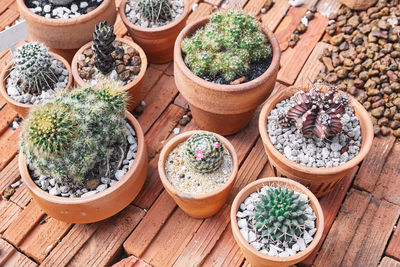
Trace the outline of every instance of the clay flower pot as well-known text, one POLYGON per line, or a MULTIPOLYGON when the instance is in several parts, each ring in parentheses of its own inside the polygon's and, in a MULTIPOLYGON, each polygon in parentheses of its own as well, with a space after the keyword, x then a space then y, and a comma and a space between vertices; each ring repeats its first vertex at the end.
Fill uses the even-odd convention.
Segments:
POLYGON ((134 24, 126 17, 125 8, 127 4, 127 0, 122 0, 120 4, 119 11, 120 17, 127 28, 130 35, 136 43, 138 43, 144 50, 150 63, 165 63, 171 61, 173 58, 174 44, 178 35, 185 26, 191 8, 188 0, 184 0, 184 9, 182 14, 177 19, 166 25, 152 28, 146 28, 134 24))
MULTIPOLYGON (((0 92, 1 94, 7 102, 12 108, 14 110, 22 117, 25 118, 28 116, 30 108, 31 108, 37 105, 20 103, 8 95, 6 87, 6 79, 8 76, 14 63, 10 61, 2 71, 0 75, 0 92)), ((66 86, 65 90, 67 90, 71 87, 73 79, 72 76, 71 68, 68 62, 62 57, 54 53, 50 52, 53 58, 58 59, 56 60, 61 61, 69 73, 67 86, 66 86)))
POLYGON ((226 182, 214 191, 207 193, 190 193, 179 191, 171 184, 166 176, 165 169, 165 163, 167 158, 170 153, 177 145, 186 141, 191 136, 196 133, 200 133, 205 131, 194 130, 182 133, 169 140, 164 146, 160 154, 158 165, 158 170, 160 178, 166 190, 171 196, 182 210, 190 216, 197 218, 206 218, 215 214, 219 211, 226 201, 230 191, 236 179, 238 168, 238 162, 237 155, 231 143, 225 138, 217 134, 215 134, 223 144, 226 149, 230 152, 232 159, 232 173, 226 182))
MULTIPOLYGON (((143 85, 143 80, 147 67, 147 58, 142 48, 135 43, 127 39, 117 37, 115 40, 133 48, 138 52, 142 62, 141 63, 140 71, 136 78, 132 81, 122 87, 128 92, 127 110, 131 110, 138 105, 141 101, 141 93, 143 85)), ((93 40, 80 48, 76 53, 73 58, 71 66, 72 68, 72 74, 77 85, 81 86, 90 85, 84 81, 80 76, 78 70, 78 61, 79 55, 83 53, 87 49, 93 45, 93 40)))
POLYGON ((302 261, 311 254, 321 239, 324 228, 324 219, 323 212, 317 198, 313 195, 311 191, 306 188, 302 185, 292 180, 278 177, 273 177, 271 178, 263 178, 255 181, 249 184, 240 191, 235 198, 231 207, 231 224, 233 235, 235 239, 246 259, 250 262, 253 267, 264 266, 279 267, 290 266, 302 261), (313 240, 306 248, 306 249, 292 256, 286 257, 271 256, 260 252, 251 246, 242 235, 238 227, 236 215, 242 202, 251 194, 262 188, 264 185, 268 185, 271 184, 278 185, 283 188, 289 188, 299 193, 302 193, 308 196, 310 202, 309 202, 316 215, 316 224, 317 230, 313 238, 313 240))
POLYGON ((195 75, 186 65, 183 60, 181 49, 181 43, 184 38, 190 35, 209 21, 209 16, 189 24, 185 27, 179 35, 175 43, 174 52, 174 75, 176 86, 180 92, 189 103, 194 119, 198 126, 202 129, 218 133, 222 135, 228 135, 236 133, 248 124, 258 106, 265 101, 271 93, 275 84, 279 67, 280 54, 280 50, 278 42, 273 33, 263 25, 262 29, 272 46, 272 51, 273 55, 271 63, 267 70, 260 76, 253 80, 242 84, 234 85, 226 85, 209 82, 195 75))
POLYGON ((284 176, 299 182, 306 186, 318 197, 320 197, 330 192, 337 183, 365 158, 371 148, 374 135, 373 126, 369 114, 361 104, 356 101, 353 97, 349 96, 351 100, 350 104, 354 107, 355 114, 359 120, 362 140, 360 151, 354 158, 338 166, 334 167, 320 168, 305 166, 290 160, 277 150, 271 142, 267 129, 268 116, 278 103, 285 99, 289 98, 295 93, 300 90, 308 91, 311 88, 301 88, 292 86, 278 92, 269 99, 262 108, 259 120, 259 130, 269 161, 273 167, 276 176, 284 176))
POLYGON ((134 129, 138 139, 138 147, 136 157, 133 163, 126 174, 117 182, 110 187, 103 191, 90 196, 78 198, 67 198, 51 195, 43 190, 34 183, 28 171, 26 163, 26 159, 22 152, 19 155, 19 169, 21 176, 31 195, 40 207, 44 211, 49 215, 59 220, 71 223, 90 223, 102 220, 112 216, 122 210, 132 202, 140 191, 146 179, 148 162, 147 153, 143 132, 137 120, 130 113, 126 111, 126 118, 134 129))

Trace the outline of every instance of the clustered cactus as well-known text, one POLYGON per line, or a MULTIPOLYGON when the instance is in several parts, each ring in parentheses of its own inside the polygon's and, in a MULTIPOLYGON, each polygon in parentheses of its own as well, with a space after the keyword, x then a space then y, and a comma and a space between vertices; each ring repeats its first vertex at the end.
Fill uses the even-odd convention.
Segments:
POLYGON ((185 153, 184 157, 185 163, 195 170, 204 173, 213 171, 217 169, 221 166, 223 159, 223 153, 224 149, 221 142, 214 134, 210 133, 195 133, 185 141, 185 153))
POLYGON ((22 152, 26 155, 28 164, 41 175, 54 177, 60 185, 67 185, 75 187, 82 185, 88 175, 101 175, 98 177, 111 177, 119 167, 126 150, 125 125, 125 118, 124 114, 126 94, 121 85, 110 81, 100 81, 97 85, 90 87, 77 88, 70 92, 62 92, 49 102, 32 110, 22 129, 20 147, 22 152), (116 158, 120 159, 118 164, 114 163, 116 158))
POLYGON ((346 94, 337 95, 338 89, 335 87, 329 87, 327 93, 322 93, 315 85, 309 92, 299 91, 294 96, 294 103, 287 113, 279 115, 280 122, 284 124, 288 122, 294 123, 297 129, 304 135, 314 135, 319 138, 322 139, 334 136, 341 133, 343 125, 342 126, 341 118, 350 102, 349 98, 346 94))
POLYGON ((104 74, 108 74, 112 70, 114 66, 114 60, 111 54, 115 49, 113 45, 113 41, 115 40, 116 36, 113 31, 114 31, 114 27, 107 22, 108 21, 103 21, 96 25, 95 26, 95 30, 93 36, 93 42, 92 49, 95 56, 94 60, 94 64, 97 69, 104 74))
POLYGON ((220 75, 228 82, 245 75, 249 69, 251 64, 266 59, 272 55, 271 46, 256 20, 253 16, 242 11, 235 10, 226 12, 217 12, 212 14, 209 22, 204 27, 199 29, 191 36, 184 39, 181 45, 185 63, 193 73, 200 77, 204 77, 208 76, 213 77, 220 75))
POLYGON ((47 48, 43 44, 36 42, 30 42, 24 44, 17 49, 13 56, 14 60, 14 68, 19 72, 20 87, 23 92, 35 95, 39 95, 44 90, 51 89, 56 81, 56 76, 52 67, 51 68, 52 61, 52 57, 47 48))
POLYGON ((138 4, 139 11, 142 17, 146 18, 148 20, 153 24, 155 24, 161 21, 167 21, 172 19, 172 6, 169 0, 141 0, 138 4))
POLYGON ((288 242, 295 240, 303 235, 305 227, 305 222, 308 218, 305 213, 306 207, 306 202, 300 200, 299 198, 300 194, 291 189, 278 187, 268 187, 265 193, 260 194, 260 201, 256 202, 253 216, 257 233, 263 238, 279 243, 288 242))

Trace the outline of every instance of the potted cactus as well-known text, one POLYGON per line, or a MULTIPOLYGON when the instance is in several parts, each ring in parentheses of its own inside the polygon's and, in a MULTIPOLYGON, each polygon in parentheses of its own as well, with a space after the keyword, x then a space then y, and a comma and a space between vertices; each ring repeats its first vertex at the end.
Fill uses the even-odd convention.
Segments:
POLYGON ((13 55, 13 61, 8 63, 2 71, 0 75, 0 91, 2 95, 13 109, 23 117, 26 117, 31 107, 38 104, 45 102, 55 93, 62 90, 66 90, 71 86, 72 82, 71 68, 67 61, 59 55, 49 52, 46 46, 37 42, 29 42, 19 46, 13 55))
POLYGON ((57 219, 72 223, 87 223, 102 220, 115 214, 131 203, 140 190, 145 180, 147 172, 147 156, 143 133, 138 123, 130 113, 125 110, 126 93, 120 84, 107 81, 101 81, 94 86, 78 88, 68 92, 62 92, 50 101, 33 109, 24 123, 21 134, 20 143, 19 167, 21 176, 33 198, 46 213, 57 219))
POLYGON ((143 78, 147 68, 147 58, 141 47, 127 39, 121 38, 116 38, 113 27, 105 21, 96 25, 93 35, 93 41, 86 44, 79 49, 72 60, 72 73, 75 80, 78 85, 83 86, 86 84, 95 84, 100 79, 105 77, 122 82, 126 91, 128 92, 128 110, 131 110, 140 103, 143 78))
POLYGON ((134 41, 138 43, 144 50, 148 58, 150 63, 165 63, 173 60, 173 49, 175 41, 178 35, 184 27, 191 8, 188 0, 144 0, 140 1, 128 0, 122 0, 120 4, 119 11, 122 20, 128 30, 134 41))
POLYGON ((309 188, 318 197, 325 195, 348 173, 363 160, 371 148, 373 137, 372 123, 366 110, 353 98, 331 86, 313 85, 308 88, 289 87, 272 96, 266 103, 261 112, 259 120, 259 129, 269 160, 275 171, 275 175, 281 175, 297 181, 309 188))
POLYGON ((273 33, 264 26, 259 24, 254 17, 242 11, 233 11, 217 12, 208 17, 201 19, 186 26, 182 31, 175 42, 174 55, 174 75, 177 88, 189 103, 194 119, 200 128, 226 135, 233 134, 246 126, 257 108, 271 93, 275 85, 279 64, 280 54, 279 45, 273 33))
POLYGON ((236 153, 229 141, 220 135, 204 131, 189 131, 178 135, 168 141, 162 149, 158 163, 158 170, 162 183, 167 191, 183 211, 189 215, 196 218, 204 218, 212 216, 219 211, 224 204, 227 198, 236 178, 238 167, 238 162, 236 153))
POLYGON ((241 190, 235 198, 231 208, 231 224, 234 237, 247 260, 254 266, 291 266, 307 258, 313 251, 321 239, 324 227, 324 216, 320 205, 316 197, 304 186, 290 179, 274 177, 275 178, 262 178, 249 184, 241 190))

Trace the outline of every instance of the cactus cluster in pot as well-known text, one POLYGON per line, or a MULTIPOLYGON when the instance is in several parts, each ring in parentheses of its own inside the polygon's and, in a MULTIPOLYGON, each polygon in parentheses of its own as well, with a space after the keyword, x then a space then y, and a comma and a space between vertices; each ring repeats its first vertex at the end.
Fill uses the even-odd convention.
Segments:
POLYGON ((160 21, 168 21, 172 19, 172 5, 170 1, 168 0, 142 0, 138 2, 138 8, 141 15, 141 16, 145 18, 153 24, 157 23, 160 21))

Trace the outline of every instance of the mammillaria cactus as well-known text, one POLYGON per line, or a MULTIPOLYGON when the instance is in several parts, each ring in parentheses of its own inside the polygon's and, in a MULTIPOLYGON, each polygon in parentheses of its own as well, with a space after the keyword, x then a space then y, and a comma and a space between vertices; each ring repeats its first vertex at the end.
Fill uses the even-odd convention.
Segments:
POLYGON ((235 11, 219 12, 213 13, 209 21, 204 27, 199 29, 190 37, 186 37, 182 42, 181 47, 185 57, 184 60, 193 73, 199 76, 209 76, 213 77, 220 75, 228 82, 244 75, 249 69, 251 64, 267 58, 271 56, 272 50, 271 46, 254 17, 242 11, 234 10, 235 11))
POLYGON ((154 24, 160 21, 164 21, 171 20, 172 16, 172 6, 169 0, 141 0, 138 4, 139 9, 141 16, 145 18, 151 22, 153 24, 154 24))
POLYGON ((22 152, 26 155, 28 164, 34 167, 41 175, 50 176, 56 179, 59 184, 77 187, 83 183, 86 176, 97 175, 101 177, 109 177, 118 169, 125 152, 126 143, 125 132, 125 118, 124 114, 126 94, 121 85, 107 81, 100 81, 96 86, 79 88, 69 92, 62 92, 49 102, 33 110, 25 122, 22 130, 20 146, 22 152), (117 164, 113 163, 116 158, 121 161, 117 164))
POLYGON ((52 57, 47 48, 43 44, 36 42, 30 42, 24 44, 18 48, 13 56, 14 60, 14 67, 18 72, 20 77, 21 83, 20 87, 23 92, 35 95, 39 95, 42 91, 42 90, 49 89, 52 87, 56 79, 55 73, 51 67, 52 57))
POLYGON ((256 223, 254 224, 259 235, 272 241, 281 242, 288 242, 302 236, 305 225, 305 221, 309 218, 303 213, 306 209, 306 202, 301 201, 298 193, 291 189, 285 188, 277 187, 273 188, 269 186, 264 193, 259 194, 260 198, 260 201, 256 202, 254 212, 252 216, 256 223))
POLYGON ((294 96, 294 105, 288 110, 287 115, 288 119, 295 124, 295 125, 300 132, 305 135, 312 135, 312 134, 321 139, 333 136, 342 132, 342 126, 341 117, 345 112, 346 108, 350 101, 349 97, 345 94, 337 95, 338 89, 335 87, 330 87, 327 93, 322 93, 315 85, 309 92, 299 91, 294 96))
POLYGON ((115 40, 116 36, 113 32, 114 29, 112 25, 107 23, 109 22, 105 21, 95 25, 95 30, 93 36, 93 44, 92 49, 95 55, 94 64, 97 69, 104 74, 108 74, 113 68, 114 60, 111 54, 115 49, 113 45, 113 41, 115 40))
POLYGON ((186 140, 185 145, 185 162, 196 171, 205 173, 213 171, 217 169, 221 166, 223 159, 223 152, 224 148, 221 142, 214 134, 210 133, 196 133, 186 140))

